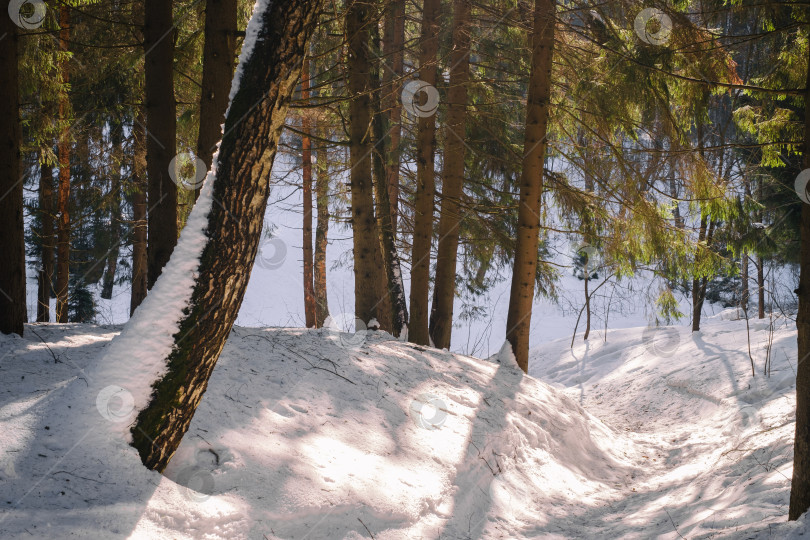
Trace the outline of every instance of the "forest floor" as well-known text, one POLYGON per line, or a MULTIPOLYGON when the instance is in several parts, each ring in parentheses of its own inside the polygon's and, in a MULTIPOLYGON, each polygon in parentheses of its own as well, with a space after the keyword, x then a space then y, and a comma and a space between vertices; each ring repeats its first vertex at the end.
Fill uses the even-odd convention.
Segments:
MULTIPOLYGON (((533 352, 529 376, 524 376, 504 354, 482 360, 401 342, 384 333, 344 334, 324 330, 234 328, 187 434, 164 476, 141 467, 136 451, 106 428, 126 399, 85 395, 100 384, 89 375, 111 371, 94 369, 120 326, 31 324, 26 338, 0 337, 0 538, 246 538, 250 539, 421 538, 784 538, 810 534, 806 517, 798 524, 786 522, 791 473, 796 357, 795 328, 790 321, 750 320, 750 331, 726 312, 706 322, 698 334, 683 326, 654 333, 642 328, 620 329, 570 347, 570 338, 547 342, 533 352), (768 342, 771 359, 770 377, 762 375, 768 342), (747 336, 757 373, 752 377, 747 336)), ((133 358, 119 358, 124 371, 133 358)))

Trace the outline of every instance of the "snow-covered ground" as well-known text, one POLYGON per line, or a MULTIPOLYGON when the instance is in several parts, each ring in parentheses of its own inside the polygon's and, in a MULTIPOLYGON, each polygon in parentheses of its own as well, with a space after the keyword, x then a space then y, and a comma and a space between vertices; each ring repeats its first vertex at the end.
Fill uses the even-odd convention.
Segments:
POLYGON ((110 358, 108 344, 121 327, 81 325, 28 325, 26 338, 0 337, 0 538, 392 538, 782 538, 807 532, 806 523, 786 523, 791 470, 796 357, 795 330, 791 321, 778 320, 750 321, 750 342, 757 375, 752 376, 745 321, 729 320, 726 313, 705 323, 703 332, 692 334, 684 327, 654 331, 643 328, 616 329, 570 348, 570 337, 550 341, 534 350, 528 377, 499 355, 484 361, 398 341, 383 333, 352 334, 284 328, 234 328, 190 429, 164 476, 142 468, 136 452, 108 428, 127 404, 126 394, 96 394, 110 370, 97 363, 119 361, 124 372, 130 357, 110 358), (761 373, 769 340, 772 361, 770 378, 761 373))

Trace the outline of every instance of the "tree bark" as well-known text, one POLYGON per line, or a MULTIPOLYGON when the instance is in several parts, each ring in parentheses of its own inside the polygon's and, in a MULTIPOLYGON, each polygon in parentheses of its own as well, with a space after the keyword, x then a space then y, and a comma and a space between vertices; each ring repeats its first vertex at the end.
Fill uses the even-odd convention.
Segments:
POLYGON ((326 253, 330 215, 328 206, 329 196, 328 149, 322 145, 317 151, 316 203, 317 213, 317 223, 315 235, 314 264, 314 290, 316 310, 316 327, 321 328, 329 314, 327 294, 326 273, 326 253))
POLYGON ((145 0, 144 36, 145 66, 144 65, 147 132, 150 136, 146 138, 148 189, 148 241, 147 248, 148 262, 147 285, 151 289, 171 255, 177 241, 177 186, 169 176, 169 164, 176 154, 176 105, 173 80, 175 31, 173 27, 172 0, 145 0))
MULTIPOLYGON (((213 153, 222 135, 221 127, 224 121, 235 63, 237 23, 237 0, 206 0, 203 58, 203 70, 201 88, 199 126, 197 145, 197 157, 201 159, 210 171, 213 153)), ((199 194, 199 185, 195 191, 195 201, 199 194)))
POLYGON ((54 255, 53 191, 53 169, 50 164, 42 163, 40 169, 39 203, 40 211, 41 233, 40 243, 41 247, 41 265, 38 280, 37 322, 50 322, 50 301, 53 289, 54 255))
POLYGON ((530 80, 527 101, 527 114, 524 145, 523 164, 520 185, 520 198, 515 255, 507 320, 507 330, 506 335, 519 366, 524 372, 528 372, 529 337, 538 255, 540 218, 543 182, 543 173, 551 90, 551 74, 554 42, 555 18, 555 0, 535 0, 534 23, 531 39, 532 51, 530 80))
MULTIPOLYGON (((311 128, 311 124, 308 115, 308 111, 304 110, 302 117, 302 132, 306 135, 302 135, 302 166, 303 188, 303 265, 305 324, 307 328, 316 328, 316 306, 314 288, 312 221, 312 160, 311 139, 308 135, 311 128)), ((308 102, 310 95, 310 72, 310 66, 309 57, 304 58, 301 76, 301 93, 302 101, 308 102)))
POLYGON ((210 206, 205 230, 206 244, 202 249, 196 282, 180 322, 174 345, 166 361, 167 372, 155 385, 149 405, 140 412, 132 429, 133 443, 147 467, 161 471, 166 467, 187 429, 234 322, 245 293, 261 235, 269 188, 270 172, 291 96, 297 82, 307 41, 313 32, 320 2, 303 0, 277 0, 260 6, 254 14, 257 35, 253 48, 242 61, 240 81, 225 121, 225 132, 218 156, 212 196, 218 202, 210 206))
MULTIPOLYGON (((800 274, 798 292, 797 332, 798 356, 796 380, 796 415, 793 470, 789 509, 789 520, 796 520, 810 508, 810 362, 806 361, 810 353, 810 205, 804 203, 802 207, 800 226, 801 235, 800 252, 800 274)), ((808 64, 804 107, 805 115, 804 126, 805 130, 804 137, 803 168, 810 168, 810 54, 808 54, 808 64)))
POLYGON ((379 281, 382 277, 379 237, 375 218, 372 177, 371 116, 370 97, 371 83, 369 53, 371 14, 371 5, 360 0, 356 0, 349 7, 346 14, 346 29, 349 50, 347 66, 348 74, 347 88, 351 97, 349 119, 351 199, 355 285, 355 316, 366 324, 372 319, 380 319, 382 314, 379 281))
MULTIPOLYGON (((417 132, 416 153, 417 182, 414 206, 414 215, 410 293, 409 340, 415 344, 429 345, 429 300, 431 244, 433 231, 435 187, 435 115, 419 116, 417 132)), ((435 88, 437 77, 437 59, 440 7, 440 0, 424 0, 421 33, 421 48, 419 56, 419 75, 421 80, 435 88)))
MULTIPOLYGON (((703 299, 701 296, 701 278, 695 277, 692 281, 692 332, 699 331, 703 304, 703 299)), ((698 246, 706 240, 707 226, 707 218, 704 213, 701 217, 698 241, 698 246)), ((696 258, 700 256, 700 246, 696 251, 696 258)))
POLYGON ((0 200, 0 332, 7 334, 16 333, 22 337, 26 320, 25 280, 26 276, 23 213, 23 182, 20 151, 22 134, 19 116, 19 84, 18 39, 17 29, 5 10, 0 15, 0 35, 5 36, 0 47, 0 76, 4 97, 0 101, 0 141, 0 194, 4 194, 0 200))
POLYGON ((405 18, 405 0, 393 0, 388 3, 387 7, 383 38, 383 56, 390 65, 383 72, 383 92, 388 93, 384 96, 383 105, 383 110, 388 112, 388 119, 389 129, 385 164, 391 221, 391 228, 395 241, 397 236, 399 191, 400 187, 399 173, 401 158, 401 135, 402 127, 401 123, 402 109, 400 98, 401 90, 401 80, 404 70, 405 18))
POLYGON ((758 319, 765 319, 765 294, 764 271, 764 261, 761 256, 757 256, 757 263, 756 261, 757 270, 758 303, 758 319))
MULTIPOLYGON (((381 299, 379 313, 384 318, 378 319, 381 327, 397 337, 408 322, 407 305, 399 258, 396 248, 390 203, 388 171, 386 167, 386 158, 390 141, 387 136, 388 117, 382 110, 384 88, 380 83, 379 69, 386 69, 381 64, 379 68, 371 71, 373 92, 373 138, 374 142, 373 163, 373 171, 376 206, 376 215, 381 257, 381 263, 385 273, 385 279, 381 281, 379 293, 381 299)), ((379 38, 377 28, 372 25, 372 50, 375 55, 379 55, 379 38)))
POLYGON ((749 261, 747 252, 743 251, 741 255, 741 291, 740 306, 743 312, 747 316, 748 309, 749 289, 749 261))
POLYGON ((455 285, 461 215, 459 202, 463 191, 465 166, 467 90, 469 77, 470 25, 470 0, 454 0, 453 45, 449 85, 447 122, 445 128, 445 145, 440 218, 433 305, 430 320, 430 333, 436 348, 450 348, 455 295, 455 285))
POLYGON ((147 269, 148 265, 147 248, 147 194, 146 171, 146 151, 144 113, 143 107, 138 107, 137 117, 132 127, 134 143, 134 153, 132 166, 134 191, 132 198, 133 209, 132 264, 132 284, 130 304, 130 316, 147 296, 147 269))
MULTIPOLYGON (((63 88, 59 99, 59 117, 64 126, 58 145, 59 173, 58 198, 56 293, 57 297, 56 308, 56 322, 63 323, 68 323, 68 302, 70 255, 70 218, 69 214, 70 196, 70 178, 71 144, 67 122, 70 108, 69 95, 66 88, 63 88)), ((68 51, 70 35, 70 12, 67 4, 62 4, 60 10, 60 20, 59 49, 64 52, 68 51)), ((65 58, 60 66, 61 74, 61 81, 63 85, 69 84, 69 61, 65 58)))

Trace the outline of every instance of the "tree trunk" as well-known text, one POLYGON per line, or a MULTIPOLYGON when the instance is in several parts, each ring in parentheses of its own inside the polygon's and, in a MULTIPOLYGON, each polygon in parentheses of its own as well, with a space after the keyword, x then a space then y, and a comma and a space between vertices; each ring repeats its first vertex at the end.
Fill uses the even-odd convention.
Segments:
POLYGON ((173 81, 175 31, 173 27, 172 0, 145 0, 144 39, 145 62, 144 66, 147 132, 150 136, 146 138, 148 191, 148 239, 147 250, 148 262, 147 285, 151 289, 171 255, 177 241, 177 186, 169 176, 169 164, 176 154, 176 106, 173 81))
POLYGON ((527 112, 521 180, 515 255, 508 313, 506 335, 519 366, 525 373, 528 369, 529 335, 538 257, 540 219, 544 161, 551 89, 551 74, 554 40, 555 10, 555 0, 535 0, 534 23, 531 39, 532 49, 531 70, 527 102, 527 112))
POLYGON ((400 191, 399 178, 401 155, 401 135, 402 127, 401 122, 402 110, 400 98, 402 84, 400 80, 403 75, 404 69, 405 17, 405 0, 391 0, 387 6, 383 40, 383 57, 390 60, 390 66, 383 71, 383 92, 385 92, 383 110, 388 112, 388 122, 389 126, 386 159, 385 165, 389 199, 389 207, 391 219, 391 229, 395 240, 397 236, 399 192, 400 191))
POLYGON ((587 341, 589 337, 591 326, 591 308, 590 303, 589 284, 590 270, 586 264, 585 270, 584 285, 585 297, 586 319, 586 327, 583 339, 587 341))
MULTIPOLYGON (((700 292, 701 290, 701 278, 695 277, 692 281, 692 331, 695 332, 700 330, 700 324, 703 302, 700 292)), ((700 253, 700 244, 706 239, 707 225, 707 217, 703 214, 701 217, 698 241, 699 246, 695 253, 696 259, 701 256, 700 253)))
POLYGON ((757 268, 757 277, 758 299, 758 319, 765 319, 765 294, 764 271, 764 261, 762 257, 758 255, 756 264, 757 268))
POLYGON ((110 214, 110 224, 111 230, 109 248, 107 255, 107 265, 104 273, 102 289, 100 296, 104 299, 111 300, 114 286, 119 254, 120 238, 121 208, 120 202, 121 198, 119 178, 115 180, 115 192, 112 196, 112 202, 110 214))
POLYGON ((744 314, 747 316, 748 309, 749 289, 749 261, 747 252, 743 251, 741 255, 741 291, 740 306, 744 314))
POLYGON ((50 322, 50 301, 53 289, 54 255, 53 191, 53 169, 50 165, 43 163, 40 168, 41 172, 39 191, 39 198, 41 229, 41 265, 38 280, 37 322, 50 322))
MULTIPOLYGON (((429 299, 431 246, 434 216, 433 216, 435 192, 435 170, 434 156, 436 143, 435 138, 435 114, 423 114, 419 116, 416 147, 417 184, 414 206, 414 215, 410 293, 409 341, 423 345, 429 345, 429 299)), ((437 73, 436 59, 438 47, 440 0, 424 0, 421 33, 421 48, 419 56, 419 75, 421 80, 433 87, 436 85, 437 73)))
POLYGON ((134 152, 132 169, 134 189, 132 199, 133 208, 132 265, 132 284, 130 306, 130 316, 147 296, 147 269, 148 265, 147 250, 147 194, 146 171, 146 151, 144 115, 143 107, 139 107, 136 120, 133 125, 134 152))
MULTIPOLYGON (((796 520, 810 508, 810 362, 806 361, 810 353, 810 205, 804 203, 802 207, 800 227, 801 233, 800 256, 800 274, 798 292, 797 335, 798 349, 798 357, 796 379, 796 415, 793 470, 789 509, 789 520, 796 520)), ((810 54, 808 54, 808 65, 804 107, 805 115, 804 126, 805 130, 804 137, 803 168, 810 168, 810 54)))
POLYGON ((19 117, 19 80, 17 28, 5 11, 0 14, 0 35, 6 36, 0 49, 0 80, 4 90, 4 98, 0 100, 0 116, 3 120, 0 126, 2 142, 0 146, 0 196, 0 332, 5 334, 16 333, 22 337, 27 316, 25 291, 26 279, 23 210, 23 180, 20 150, 22 133, 19 117))
MULTIPOLYGON (((313 260, 312 217, 312 160, 311 139, 308 135, 311 127, 307 109, 303 111, 302 118, 302 132, 306 135, 302 136, 302 166, 303 188, 303 264, 305 323, 307 328, 316 328, 316 306, 314 289, 313 260)), ((301 93, 302 101, 307 102, 310 96, 309 86, 310 72, 309 58, 307 56, 303 62, 301 77, 301 93)))
POLYGON ((317 151, 316 203, 317 211, 317 223, 315 235, 314 266, 314 290, 316 310, 316 327, 321 328, 329 314, 327 295, 326 274, 326 251, 330 216, 328 204, 329 200, 329 184, 328 151, 327 147, 320 147, 317 151))
POLYGON ((371 5, 357 1, 351 4, 346 13, 346 28, 349 50, 347 66, 348 74, 347 86, 351 97, 349 117, 351 199, 355 285, 355 316, 366 324, 373 318, 380 319, 382 297, 380 297, 381 259, 377 226, 375 222, 372 176, 372 144, 369 136, 371 120, 370 95, 371 85, 369 53, 371 14, 371 5))
MULTIPOLYGON (((70 170, 71 152, 69 128, 65 127, 62 132, 58 145, 59 171, 58 200, 57 244, 56 293, 57 297, 56 308, 56 322, 63 323, 68 323, 68 302, 70 255, 70 218, 69 214, 70 194, 70 170)), ((66 4, 62 4, 60 10, 60 28, 59 47, 61 51, 66 52, 68 48, 70 36, 70 11, 66 4)), ((67 125, 70 105, 67 90, 63 88, 59 103, 59 116, 61 121, 67 125)), ((60 66, 62 84, 67 85, 69 81, 69 61, 65 58, 60 66)))
MULTIPOLYGON (((395 243, 395 234, 392 222, 392 211, 390 206, 389 179, 385 159, 389 155, 388 148, 390 141, 386 135, 387 115, 382 112, 383 100, 382 93, 384 89, 380 84, 379 70, 371 70, 372 86, 375 90, 373 104, 373 137, 374 141, 373 164, 374 185, 376 204, 376 215, 381 257, 381 264, 384 269, 385 277, 380 284, 379 294, 381 299, 379 313, 384 317, 379 320, 381 328, 388 331, 395 336, 399 336, 408 322, 407 305, 401 271, 400 262, 395 243)), ((372 25, 372 50, 375 55, 379 57, 379 37, 376 27, 372 25)), ((385 69, 383 65, 379 69, 385 69)))
MULTIPOLYGON (((224 121, 233 74, 235 58, 237 25, 237 0, 206 0, 203 58, 203 68, 201 89, 199 127, 197 146, 197 157, 201 159, 210 171, 213 152, 222 135, 221 126, 224 121)), ((199 194, 199 185, 195 191, 195 201, 199 194)))
POLYGON ((470 0, 454 0, 453 45, 449 85, 447 122, 445 128, 445 145, 440 218, 433 305, 430 320, 430 333, 436 348, 449 348, 451 341, 457 260, 461 214, 459 202, 463 191, 465 165, 467 89, 469 78, 470 24, 470 0))
POLYGON ((204 229, 206 241, 201 253, 194 287, 180 321, 174 344, 166 360, 167 372, 154 386, 150 404, 140 412, 131 431, 134 444, 147 468, 162 471, 172 457, 189 425, 234 322, 245 293, 261 235, 269 188, 270 172, 291 96, 297 82, 307 41, 313 32, 320 3, 303 0, 278 0, 258 4, 249 28, 255 28, 256 41, 251 50, 243 52, 238 86, 225 121, 225 132, 218 156, 212 196, 218 203, 205 202, 208 208, 195 208, 193 212, 208 212, 204 229))

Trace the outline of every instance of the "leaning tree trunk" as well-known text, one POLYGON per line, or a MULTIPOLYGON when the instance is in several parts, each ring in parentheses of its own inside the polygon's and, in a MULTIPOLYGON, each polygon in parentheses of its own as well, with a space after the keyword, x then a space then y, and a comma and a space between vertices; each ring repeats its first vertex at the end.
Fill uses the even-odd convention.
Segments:
MULTIPOLYGON (((789 520, 796 520, 810 508, 810 364, 807 360, 810 355, 810 205, 803 203, 800 224, 801 237, 800 252, 800 274, 798 292, 797 335, 798 349, 798 357, 796 377, 796 414, 793 470, 789 509, 789 520)), ((805 169, 810 168, 810 53, 808 53, 808 70, 804 100, 805 122, 803 165, 805 169)))
POLYGON ((515 256, 508 311, 506 335, 519 366, 524 372, 528 372, 529 337, 538 255, 541 203, 544 162, 551 90, 551 73, 554 41, 555 9, 555 0, 535 0, 534 21, 532 36, 532 52, 530 80, 527 101, 527 113, 521 181, 515 256))
POLYGON ((747 251, 743 251, 741 255, 741 284, 740 307, 747 319, 749 294, 749 261, 747 251))
POLYGON ((316 327, 321 328, 329 314, 327 294, 326 273, 326 254, 330 214, 328 205, 329 201, 329 184, 328 149, 322 145, 317 151, 316 203, 317 213, 317 222, 315 236, 313 278, 316 309, 316 327))
POLYGON ((430 332, 436 348, 450 348, 454 306, 457 257, 461 217, 459 204, 463 189, 465 164, 467 89, 469 76, 470 28, 470 0, 454 0, 453 46, 448 96, 448 111, 445 129, 445 146, 439 231, 433 304, 430 321, 430 332))
POLYGON ((358 2, 351 3, 346 14, 346 29, 349 51, 347 65, 348 77, 347 86, 351 100, 349 107, 349 120, 351 201, 355 287, 355 317, 365 323, 374 318, 380 319, 382 299, 380 295, 379 282, 382 278, 379 239, 374 212, 370 127, 371 119, 370 94, 371 86, 369 51, 371 15, 371 4, 358 2))
MULTIPOLYGON (((316 327, 316 306, 314 288, 312 221, 312 140, 309 135, 311 123, 308 115, 309 111, 305 109, 302 115, 302 168, 303 194, 303 225, 302 229, 303 237, 303 264, 305 327, 310 328, 316 327)), ((301 74, 301 98, 306 105, 310 97, 310 67, 309 58, 305 56, 301 74)))
MULTIPOLYGON (((69 134, 70 129, 67 125, 70 105, 68 92, 66 88, 62 88, 59 103, 59 118, 64 125, 58 145, 59 172, 58 193, 57 252, 56 285, 56 322, 63 323, 68 323, 68 299, 70 256, 70 218, 69 214, 70 196, 70 176, 71 146, 69 134)), ((70 38, 70 12, 67 4, 62 4, 60 10, 60 23, 59 46, 60 51, 67 52, 70 38)), ((69 82, 69 60, 64 56, 61 65, 61 83, 66 86, 69 82)))
POLYGON ((152 287, 170 258, 177 241, 177 186, 169 175, 169 164, 175 156, 176 140, 176 105, 173 80, 174 72, 174 32, 172 12, 173 0, 146 0, 144 21, 145 81, 146 128, 149 135, 146 140, 148 188, 148 242, 147 246, 148 266, 148 288, 152 287))
POLYGON ((132 169, 133 173, 132 178, 133 187, 132 204, 133 209, 132 224, 132 285, 130 303, 130 316, 147 296, 147 269, 148 265, 147 250, 147 199, 145 128, 143 107, 139 107, 136 119, 133 125, 133 141, 134 151, 132 169))
MULTIPOLYGON (((189 425, 234 322, 245 293, 261 235, 269 188, 270 173, 291 95, 298 79, 306 44, 315 27, 320 2, 303 0, 277 0, 259 4, 248 29, 249 37, 253 28, 257 29, 255 42, 250 50, 244 50, 239 72, 240 78, 225 121, 225 133, 214 168, 213 197, 217 202, 210 206, 197 276, 187 307, 183 312, 171 351, 166 359, 167 371, 153 386, 153 394, 147 407, 140 411, 131 430, 134 444, 147 467, 162 471, 172 457, 189 425)), ((195 212, 206 211, 198 204, 195 212)))
MULTIPOLYGON (((197 155, 210 170, 213 153, 222 135, 221 126, 224 121, 233 74, 235 58, 237 25, 237 0, 207 0, 205 11, 204 43, 203 52, 203 68, 200 99, 199 129, 197 143, 197 155)), ((199 194, 199 185, 195 191, 195 200, 199 194)))
MULTIPOLYGON (((411 342, 423 345, 429 345, 429 298, 431 245, 434 217, 435 179, 435 114, 428 115, 423 113, 418 120, 416 151, 417 184, 414 205, 414 215, 410 294, 410 314, 408 337, 411 342)), ((440 0, 425 0, 423 7, 421 34, 421 48, 419 56, 419 75, 421 80, 435 88, 437 77, 436 59, 438 47, 440 0)))
POLYGON ((758 302, 758 319, 765 319, 765 294, 764 271, 764 260, 762 256, 757 256, 757 260, 756 264, 757 270, 757 280, 758 302))
POLYGON ((37 322, 50 322, 50 301, 53 289, 54 251, 53 196, 53 169, 51 165, 43 163, 41 167, 39 194, 41 233, 40 243, 41 247, 41 265, 38 282, 37 322))
POLYGON ((23 216, 23 183, 20 152, 21 140, 21 127, 19 119, 19 81, 17 29, 5 9, 0 15, 0 35, 6 36, 0 47, 0 81, 4 96, 0 101, 0 139, 0 195, 0 248, 0 332, 5 334, 16 333, 22 337, 26 320, 24 231, 23 216))

